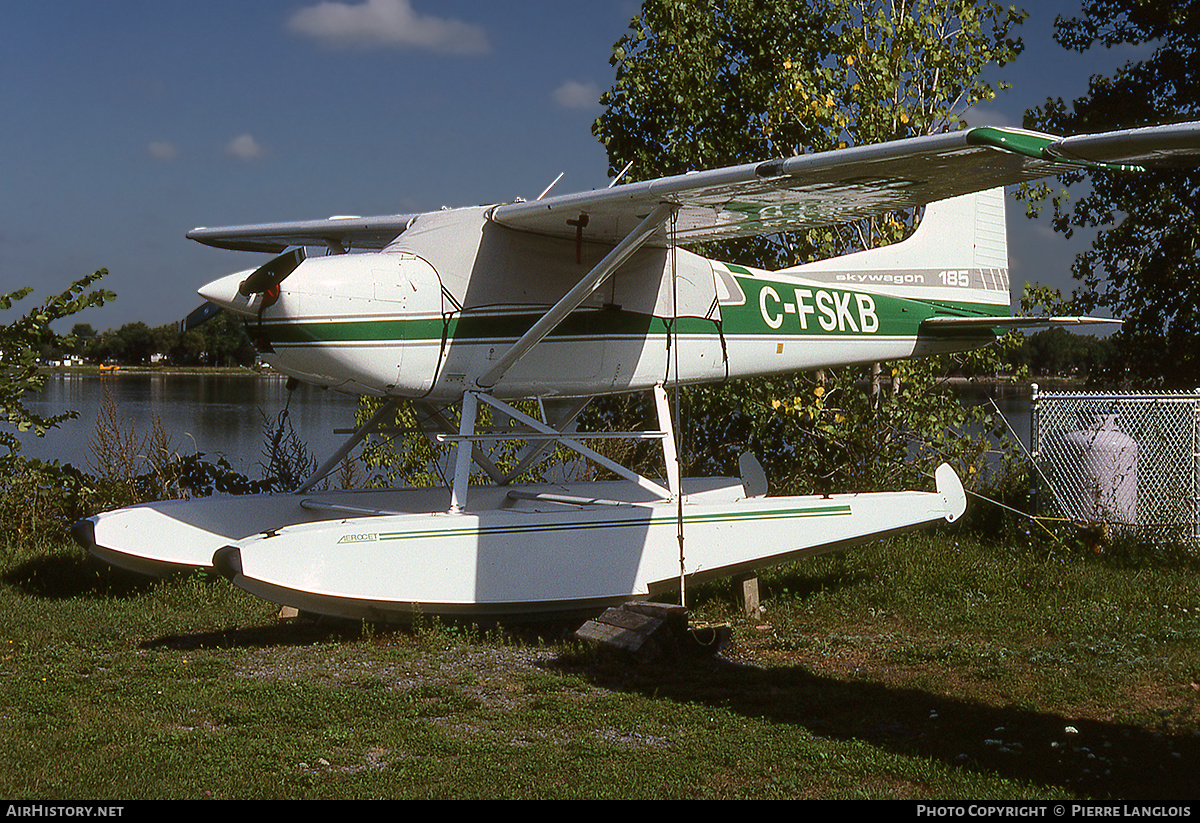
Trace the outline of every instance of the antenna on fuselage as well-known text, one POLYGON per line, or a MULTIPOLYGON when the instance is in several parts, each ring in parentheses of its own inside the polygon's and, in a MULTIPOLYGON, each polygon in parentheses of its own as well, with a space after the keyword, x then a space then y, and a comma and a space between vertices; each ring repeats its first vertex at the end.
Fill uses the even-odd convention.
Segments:
POLYGON ((541 193, 536 199, 540 201, 557 183, 564 176, 565 172, 561 172, 541 193))
POLYGON ((635 161, 631 160, 626 165, 612 180, 607 188, 613 188, 632 166, 635 161))

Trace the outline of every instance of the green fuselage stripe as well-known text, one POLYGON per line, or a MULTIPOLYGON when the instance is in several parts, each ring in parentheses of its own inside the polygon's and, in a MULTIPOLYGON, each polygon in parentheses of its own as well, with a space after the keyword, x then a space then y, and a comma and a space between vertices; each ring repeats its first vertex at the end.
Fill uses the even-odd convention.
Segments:
MULTIPOLYGON (((679 317, 674 331, 681 335, 784 335, 887 337, 915 336, 922 321, 935 316, 1008 316, 1008 305, 957 301, 918 300, 844 289, 805 286, 759 278, 739 279, 747 296, 744 305, 722 304, 720 324, 707 318, 679 317)), ((461 342, 511 341, 521 337, 542 315, 544 310, 524 309, 511 311, 467 310, 440 317, 389 318, 379 319, 368 317, 322 320, 265 319, 260 329, 255 321, 250 322, 254 337, 265 338, 277 345, 451 340, 461 342)), ((550 334, 548 339, 595 339, 664 335, 671 331, 672 319, 614 308, 578 310, 570 315, 550 334)))

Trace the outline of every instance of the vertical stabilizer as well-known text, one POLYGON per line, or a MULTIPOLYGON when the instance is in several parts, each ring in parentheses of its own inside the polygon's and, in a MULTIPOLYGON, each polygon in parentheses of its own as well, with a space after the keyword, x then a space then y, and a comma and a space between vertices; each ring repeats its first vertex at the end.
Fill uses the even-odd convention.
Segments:
POLYGON ((786 269, 787 274, 844 287, 910 298, 1003 307, 1006 313, 1010 304, 1004 194, 1003 189, 993 189, 928 204, 914 234, 900 243, 786 269))

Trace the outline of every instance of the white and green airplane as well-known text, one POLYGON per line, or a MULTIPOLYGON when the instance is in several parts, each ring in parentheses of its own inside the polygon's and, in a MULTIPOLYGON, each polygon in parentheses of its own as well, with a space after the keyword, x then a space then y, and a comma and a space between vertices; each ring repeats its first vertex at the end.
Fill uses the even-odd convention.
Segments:
POLYGON ((981 128, 674 176, 577 194, 427 213, 196 229, 188 237, 221 248, 276 253, 266 264, 212 282, 199 291, 208 302, 186 322, 200 322, 218 306, 242 315, 262 359, 294 379, 345 392, 388 398, 383 408, 293 494, 153 503, 101 514, 77 524, 76 535, 94 554, 116 565, 156 575, 182 568, 215 567, 251 593, 310 612, 362 619, 401 619, 414 613, 503 616, 592 612, 620 602, 845 546, 964 513, 965 493, 950 467, 937 468, 937 490, 806 497, 769 497, 756 462, 748 458, 741 478, 680 479, 667 389, 679 385, 915 357, 978 347, 1010 327, 1091 321, 1087 318, 1011 318, 1003 187, 1083 167, 1128 172, 1195 163, 1200 156, 1200 122, 1063 138, 1006 128, 981 128), (317 483, 405 400, 418 405, 433 437, 458 444, 447 488, 312 492, 317 483), (836 224, 925 206, 916 233, 897 244, 773 272, 711 261, 684 248, 698 243, 836 224), (646 478, 599 455, 573 429, 573 420, 592 396, 643 391, 655 394, 660 430, 607 435, 661 438, 666 468, 662 478, 646 478), (623 478, 610 482, 512 484, 547 445, 564 444, 623 478), (492 463, 479 442, 504 438, 527 442, 525 458, 509 473, 492 463), (476 431, 480 403, 511 421, 503 433, 476 431), (513 401, 537 398, 542 418, 519 412, 513 401), (473 462, 494 482, 469 486, 473 462))

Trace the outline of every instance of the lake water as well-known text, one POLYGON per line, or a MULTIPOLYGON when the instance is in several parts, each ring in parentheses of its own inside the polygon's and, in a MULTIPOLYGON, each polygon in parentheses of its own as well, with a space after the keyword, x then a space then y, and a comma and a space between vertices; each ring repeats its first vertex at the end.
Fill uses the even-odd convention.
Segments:
MULTIPOLYGON (((87 469, 90 456, 88 443, 107 398, 111 394, 119 412, 139 436, 150 432, 156 414, 172 436, 174 449, 182 453, 203 452, 211 458, 223 454, 234 469, 251 477, 261 476, 258 465, 262 460, 264 413, 272 425, 289 400, 285 378, 276 374, 261 375, 128 373, 105 375, 58 374, 50 376, 43 394, 29 397, 26 406, 43 415, 71 409, 81 414, 44 438, 23 436, 25 456, 59 460, 87 469)), ((334 434, 335 429, 353 428, 358 398, 301 384, 294 392, 288 411, 293 427, 317 461, 322 461, 345 440, 346 434, 334 434)), ((986 386, 972 384, 958 389, 965 404, 976 404, 992 398, 1026 445, 1029 441, 1030 399, 1028 386, 986 386)))
POLYGON ((172 437, 174 450, 184 454, 200 451, 212 458, 223 454, 236 471, 258 478, 258 463, 262 461, 264 413, 272 426, 286 405, 292 426, 318 460, 324 460, 346 437, 333 431, 354 427, 358 398, 301 384, 289 402, 285 378, 278 375, 209 375, 129 373, 105 375, 56 374, 50 377, 42 394, 27 397, 26 407, 43 415, 69 410, 79 411, 80 418, 66 422, 43 438, 23 435, 23 455, 45 459, 57 459, 87 469, 90 456, 88 442, 110 394, 119 413, 140 437, 151 432, 155 414, 172 437))

